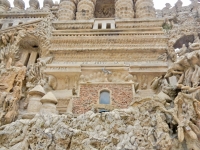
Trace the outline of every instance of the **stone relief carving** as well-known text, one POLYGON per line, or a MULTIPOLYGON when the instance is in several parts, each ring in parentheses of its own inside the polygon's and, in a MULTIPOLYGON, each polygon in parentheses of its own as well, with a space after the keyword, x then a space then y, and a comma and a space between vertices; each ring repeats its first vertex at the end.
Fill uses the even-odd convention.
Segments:
POLYGON ((151 18, 155 18, 156 15, 154 14, 156 14, 155 11, 154 5, 152 0, 137 0, 135 4, 136 12, 136 18, 148 18, 146 17, 151 18))
POLYGON ((23 0, 14 0, 13 5, 14 3, 14 8, 13 8, 10 10, 15 12, 16 11, 23 11, 25 8, 25 4, 23 0))
POLYGON ((0 6, 0 12, 4 12, 9 10, 10 6, 10 2, 7 0, 1 0, 0 3, 1 1, 0 6))
POLYGON ((115 17, 118 18, 128 19, 129 17, 129 19, 134 18, 133 2, 132 0, 117 0, 115 4, 115 17))
MULTIPOLYGON (((66 89, 71 90, 72 100, 77 102, 76 107, 81 108, 80 103, 83 99, 78 99, 78 94, 79 80, 86 87, 82 93, 84 98, 87 86, 90 85, 92 90, 96 88, 92 83, 96 84, 103 83, 107 86, 112 87, 108 83, 124 83, 129 84, 129 88, 125 85, 123 89, 129 89, 129 94, 130 101, 133 100, 129 107, 125 109, 118 109, 108 105, 99 108, 106 108, 111 112, 104 112, 100 113, 91 111, 86 112, 82 115, 76 116, 70 113, 59 115, 56 108, 58 101, 53 93, 59 85, 60 79, 53 75, 45 75, 44 70, 48 64, 53 62, 52 57, 49 57, 50 41, 52 34, 51 21, 51 17, 45 19, 36 25, 31 26, 11 32, 2 31, 1 37, 0 62, 0 149, 78 149, 120 149, 144 149, 151 150, 155 149, 168 150, 172 149, 177 150, 184 150, 188 149, 199 150, 200 120, 200 97, 199 93, 200 87, 200 42, 198 34, 199 30, 198 13, 198 2, 193 0, 191 5, 186 7, 182 7, 182 2, 179 0, 173 8, 168 5, 159 13, 163 17, 167 17, 166 23, 172 25, 166 34, 169 38, 168 52, 171 58, 174 62, 169 68, 166 74, 159 77, 154 78, 150 85, 155 95, 147 97, 140 96, 133 98, 130 95, 134 96, 129 83, 133 83, 136 92, 139 86, 138 79, 142 80, 140 88, 144 91, 148 89, 148 74, 143 73, 142 76, 128 74, 128 66, 126 66, 122 73, 107 70, 106 68, 99 72, 88 73, 84 72, 79 79, 80 70, 78 73, 64 74, 62 80, 66 89), (38 38, 41 56, 35 64, 31 65, 26 68, 19 60, 18 54, 20 41, 30 35, 38 38), (194 39, 192 42, 179 44, 181 49, 177 52, 178 58, 174 50, 177 40, 186 35, 191 35, 194 39), (27 107, 27 114, 21 117, 21 104, 24 101, 25 110, 27 107), (177 82, 172 85, 171 77, 176 78, 177 82), (34 104, 37 110, 32 109, 34 104), (175 13, 176 17, 170 18, 175 13), (191 16, 187 16, 188 12, 191 16)), ((72 42, 67 45, 61 45, 61 49, 65 47, 65 53, 60 55, 59 46, 62 43, 57 43, 58 48, 55 54, 56 58, 55 61, 65 61, 63 62, 94 60, 116 61, 114 57, 120 60, 140 61, 143 60, 155 60, 168 61, 168 55, 164 51, 161 53, 150 53, 145 51, 145 56, 142 52, 130 53, 116 53, 111 52, 96 55, 92 52, 88 55, 66 52, 73 48, 77 42, 80 42, 79 48, 84 51, 81 44, 86 44, 93 40, 93 44, 89 48, 102 47, 102 41, 107 40, 109 46, 114 45, 113 43, 121 42, 124 46, 135 41, 126 39, 116 40, 111 40, 103 39, 99 41, 93 39, 80 41, 71 39, 78 37, 69 35, 72 42)), ((75 19, 75 9, 76 1, 61 1, 58 20, 70 20, 75 19)), ((154 16, 151 0, 145 1, 138 1, 136 8, 140 9, 139 17, 154 16), (150 8, 151 13, 143 12, 141 9, 147 10, 146 3, 150 8)), ((118 90, 117 97, 121 96, 120 105, 127 105, 127 101, 123 98, 124 90, 118 90)), ((90 98, 95 93, 89 93, 88 98, 84 102, 84 109, 90 107, 90 98)), ((38 9, 37 2, 31 0, 31 11, 38 9)), ((163 44, 166 51, 165 40, 159 39, 154 39, 163 44)), ((120 85, 113 85, 112 89, 120 89, 120 85)), ((80 0, 80 11, 83 6, 80 0)), ((150 46, 147 43, 142 49, 150 46)), ((6 10, 1 5, 0 10, 6 10)), ((96 104, 97 99, 93 99, 94 103, 96 104)), ((48 6, 50 1, 44 3, 48 6)), ((126 25, 132 28, 134 25, 126 25)), ((113 104, 117 101, 112 99, 113 104)), ((122 36, 133 36, 129 34, 122 36)), ((106 15, 111 16, 106 11, 106 15)), ((142 22, 140 26, 145 26, 142 22)), ((139 42, 145 42, 140 39, 139 42)))
POLYGON ((37 0, 29 0, 29 3, 30 7, 26 9, 29 11, 34 11, 40 8, 39 1, 37 0))
POLYGON ((115 83, 120 82, 133 82, 133 76, 129 74, 119 73, 121 72, 115 72, 108 74, 102 71, 103 72, 97 72, 87 75, 81 75, 80 78, 80 82, 83 83, 88 83, 103 82, 111 82, 115 83))
POLYGON ((83 0, 79 1, 77 8, 76 16, 76 20, 89 20, 94 18, 94 14, 95 8, 96 0, 83 0))
POLYGON ((64 21, 67 20, 74 20, 75 18, 76 3, 75 2, 77 1, 73 0, 68 0, 70 1, 61 1, 60 5, 59 3, 59 8, 57 16, 58 16, 58 20, 64 21))
POLYGON ((108 0, 110 1, 106 0, 98 0, 96 1, 95 16, 97 18, 114 18, 115 16, 115 0, 108 0))

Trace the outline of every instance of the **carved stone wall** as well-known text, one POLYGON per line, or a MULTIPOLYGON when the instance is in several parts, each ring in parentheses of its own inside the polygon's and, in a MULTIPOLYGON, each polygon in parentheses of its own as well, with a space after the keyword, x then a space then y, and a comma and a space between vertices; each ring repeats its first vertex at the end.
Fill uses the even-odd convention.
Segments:
POLYGON ((63 20, 61 21, 69 20, 73 20, 75 19, 75 15, 76 7, 75 2, 74 0, 71 0, 67 1, 62 1, 59 5, 59 9, 57 14, 58 18, 58 20, 63 20))
POLYGON ((156 17, 156 14, 153 2, 153 0, 137 0, 135 5, 136 11, 136 18, 152 18, 156 17))
POLYGON ((77 20, 89 20, 94 18, 94 14, 95 8, 96 0, 81 0, 78 4, 77 8, 76 19, 77 20))
POLYGON ((96 1, 95 16, 97 18, 114 18, 115 16, 115 0, 98 0, 96 1))
POLYGON ((116 0, 115 7, 115 17, 117 18, 126 19, 130 18, 128 19, 134 18, 134 12, 133 7, 134 9, 133 2, 132 0, 116 0))

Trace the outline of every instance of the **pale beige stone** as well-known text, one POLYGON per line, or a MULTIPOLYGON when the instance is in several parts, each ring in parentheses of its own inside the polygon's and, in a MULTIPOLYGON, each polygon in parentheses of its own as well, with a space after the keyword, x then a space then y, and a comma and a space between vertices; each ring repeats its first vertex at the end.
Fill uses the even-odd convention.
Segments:
POLYGON ((40 102, 42 103, 42 107, 41 107, 40 111, 44 112, 48 112, 57 114, 56 106, 57 102, 58 102, 56 98, 52 92, 49 92, 41 98, 40 102))

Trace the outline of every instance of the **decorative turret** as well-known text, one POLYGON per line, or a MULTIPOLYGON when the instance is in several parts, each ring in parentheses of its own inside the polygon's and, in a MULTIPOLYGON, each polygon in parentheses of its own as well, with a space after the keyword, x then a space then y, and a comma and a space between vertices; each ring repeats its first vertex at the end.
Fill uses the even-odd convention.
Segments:
POLYGON ((53 5, 53 1, 51 0, 44 0, 43 5, 43 10, 49 11, 50 9, 50 7, 51 9, 53 5))
POLYGON ((183 3, 181 0, 178 0, 175 5, 176 11, 179 12, 181 11, 183 3))
POLYGON ((13 7, 11 11, 21 11, 25 9, 25 4, 23 0, 14 0, 13 5, 14 3, 14 9, 13 7))
POLYGON ((156 17, 156 12, 154 6, 153 0, 137 0, 135 5, 136 9, 136 18, 152 18, 156 17))
POLYGON ((127 18, 131 19, 129 18, 134 18, 133 2, 132 0, 116 0, 115 7, 115 17, 118 18, 123 19, 127 18))
POLYGON ((10 6, 10 4, 8 0, 0 0, 0 12, 4 12, 9 10, 10 6))
POLYGON ((76 19, 79 20, 88 20, 94 18, 94 14, 96 2, 96 0, 81 0, 78 4, 77 8, 76 19))
POLYGON ((30 7, 26 10, 31 11, 32 11, 36 10, 40 8, 39 1, 37 0, 30 0, 29 3, 30 7))
POLYGON ((59 6, 58 15, 57 13, 58 17, 58 20, 63 20, 61 21, 68 20, 74 20, 75 18, 76 5, 75 4, 76 1, 74 0, 62 0, 59 6))
POLYGON ((42 97, 46 94, 42 86, 41 85, 37 85, 37 86, 33 88, 33 89, 29 91, 29 96, 28 100, 29 102, 27 110, 27 114, 24 115, 23 118, 27 118, 29 119, 34 117, 35 115, 35 114, 39 113, 42 106, 42 103, 40 101, 42 97))
POLYGON ((41 112, 46 112, 53 113, 57 114, 56 106, 58 101, 57 100, 53 93, 51 92, 47 93, 45 96, 44 95, 40 101, 42 104, 41 112))

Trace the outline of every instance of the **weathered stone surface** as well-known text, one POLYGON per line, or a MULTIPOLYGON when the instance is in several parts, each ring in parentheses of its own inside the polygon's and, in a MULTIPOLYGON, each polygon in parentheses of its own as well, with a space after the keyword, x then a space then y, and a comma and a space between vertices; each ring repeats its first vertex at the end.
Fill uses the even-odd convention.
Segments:
POLYGON ((200 34, 200 6, 198 0, 193 0, 189 6, 182 6, 182 1, 178 0, 173 8, 167 3, 164 9, 155 11, 152 0, 61 0, 59 4, 49 0, 44 0, 44 6, 40 9, 38 0, 29 0, 30 7, 24 11, 24 0, 14 0, 14 8, 10 7, 8 0, 0 0, 0 136, 0 150, 7 150, 91 150, 199 150, 200 130, 200 34))

